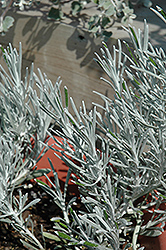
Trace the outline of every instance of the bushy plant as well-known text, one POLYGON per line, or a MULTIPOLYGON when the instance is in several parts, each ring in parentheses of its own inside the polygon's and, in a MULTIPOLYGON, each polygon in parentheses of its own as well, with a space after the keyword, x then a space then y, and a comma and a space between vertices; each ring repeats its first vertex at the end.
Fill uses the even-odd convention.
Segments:
MULTIPOLYGON (((64 13, 64 8, 66 5, 66 1, 56 0, 51 2, 50 7, 47 14, 48 18, 57 21, 63 20, 67 16, 72 18, 76 18, 78 19, 80 15, 82 10, 94 6, 99 14, 93 14, 89 16, 84 21, 89 31, 93 33, 95 37, 99 36, 106 41, 113 33, 108 29, 116 20, 120 20, 123 25, 127 25, 127 24, 132 22, 132 21, 136 16, 134 13, 134 9, 135 5, 141 4, 144 6, 149 8, 153 3, 149 0, 144 0, 133 2, 135 1, 123 0, 84 0, 86 1, 80 0, 72 0, 70 5, 71 9, 70 13, 64 13)), ((27 8, 33 4, 35 5, 40 3, 40 1, 28 0, 27 1, 21 0, 16 1, 12 0, 9 1, 5 0, 1 0, 1 5, 4 10, 0 17, 0 33, 5 34, 8 30, 14 23, 14 18, 11 16, 6 16, 7 13, 11 6, 22 11, 27 8)))
MULTIPOLYGON (((115 93, 115 99, 111 100, 107 97, 95 91, 105 102, 104 107, 94 103, 94 109, 87 114, 84 101, 78 112, 71 97, 70 104, 74 112, 74 117, 69 111, 69 99, 66 87, 65 90, 66 98, 64 107, 59 90, 52 92, 51 97, 43 87, 43 92, 55 111, 51 112, 40 102, 41 108, 60 125, 63 133, 55 132, 63 138, 62 144, 56 140, 54 141, 60 147, 61 159, 69 166, 69 174, 72 170, 74 183, 78 186, 82 202, 85 207, 85 211, 80 211, 77 215, 72 206, 73 199, 66 207, 63 195, 59 195, 59 187, 57 175, 54 171, 55 183, 52 183, 55 192, 42 182, 38 183, 44 190, 50 193, 64 213, 64 218, 53 218, 55 232, 58 237, 64 239, 69 248, 76 245, 76 249, 80 249, 84 246, 89 249, 121 249, 126 243, 125 250, 130 246, 134 249, 145 249, 139 246, 138 239, 139 235, 155 237, 162 234, 165 223, 166 214, 160 205, 166 201, 165 190, 165 104, 165 54, 163 49, 154 48, 148 39, 148 26, 145 20, 143 33, 130 26, 127 30, 130 36, 132 45, 125 43, 129 53, 123 52, 121 41, 118 48, 113 47, 113 57, 105 43, 101 49, 102 57, 97 55, 96 61, 108 75, 109 80, 104 79, 112 88, 115 93), (144 215, 149 212, 152 205, 155 210, 147 223, 144 215), (97 108, 105 113, 103 117, 97 108), (70 214, 66 219, 66 213, 70 214)), ((48 237, 57 237, 44 233, 48 237)))
MULTIPOLYGON (((107 82, 115 93, 114 101, 96 91, 94 93, 104 100, 104 106, 93 103, 95 107, 88 114, 84 101, 78 111, 73 100, 69 95, 66 87, 64 88, 65 100, 62 100, 61 83, 59 79, 54 84, 44 75, 39 71, 39 77, 31 70, 29 85, 27 85, 27 76, 24 85, 20 78, 21 66, 21 48, 19 54, 10 47, 7 51, 3 50, 4 56, 12 78, 2 69, 1 78, 5 84, 6 91, 2 91, 2 107, 1 114, 3 121, 0 149, 1 153, 0 175, 1 193, 0 219, 13 225, 29 242, 22 240, 23 244, 34 249, 39 249, 43 248, 30 231, 27 232, 27 225, 22 219, 21 214, 27 208, 25 204, 27 197, 20 194, 20 199, 13 198, 12 191, 14 187, 20 184, 21 173, 20 169, 24 169, 22 150, 28 134, 28 144, 30 145, 30 138, 34 138, 37 145, 43 145, 44 136, 52 118, 60 127, 62 131, 55 131, 48 129, 47 133, 53 138, 58 149, 44 144, 46 148, 54 150, 56 156, 63 160, 69 168, 64 189, 61 190, 57 174, 52 162, 48 160, 54 175, 54 182, 45 175, 51 184, 52 188, 43 182, 36 179, 39 186, 43 188, 63 212, 63 217, 53 217, 55 234, 48 232, 42 232, 43 236, 61 242, 56 248, 69 249, 111 249, 115 250, 132 248, 141 250, 145 248, 139 244, 139 236, 146 236, 156 237, 162 234, 165 225, 166 213, 161 206, 166 200, 165 190, 166 186, 165 148, 166 98, 166 76, 165 72, 166 56, 162 48, 158 49, 153 47, 148 38, 148 26, 145 20, 144 25, 144 31, 138 30, 131 26, 126 30, 131 38, 131 44, 124 42, 128 52, 124 52, 122 43, 118 40, 118 49, 114 45, 112 55, 105 43, 101 49, 102 56, 96 55, 96 61, 106 73, 109 79, 102 79, 107 82), (68 182, 71 175, 75 185, 79 188, 79 193, 84 209, 75 212, 74 206, 77 196, 66 202, 68 182), (30 112, 28 106, 31 100, 39 122, 34 130, 31 121, 37 121, 34 113, 30 112), (18 133, 17 122, 21 125, 20 113, 28 121, 18 133), (24 99, 25 95, 24 86, 30 86, 28 90, 28 104, 24 99), (33 83, 37 86, 40 92, 40 97, 32 90, 33 83), (27 110, 19 112, 19 100, 24 100, 22 106, 27 110), (57 140, 52 134, 52 132, 60 136, 62 141, 57 140), (150 215, 147 222, 145 217, 146 214, 150 215), (61 152, 60 156, 56 152, 61 152)), ((29 162, 35 159, 37 153, 30 147, 30 155, 26 154, 28 165, 25 169, 30 169, 29 162)), ((166 13, 159 9, 163 19, 166 13)), ((28 205, 35 204, 39 200, 35 200, 28 205)), ((32 223, 28 217, 28 223, 32 223)))
MULTIPOLYGON (((33 232, 33 224, 30 215, 26 218, 23 219, 22 213, 31 206, 37 203, 40 199, 36 199, 27 205, 28 197, 19 191, 19 199, 13 194, 14 190, 18 189, 22 183, 51 171, 49 169, 37 170, 35 167, 36 163, 39 159, 39 155, 43 146, 40 142, 45 140, 47 130, 50 125, 51 119, 40 109, 36 91, 33 88, 34 83, 33 76, 33 64, 29 76, 26 68, 26 75, 23 82, 21 74, 22 62, 22 56, 21 43, 19 53, 9 44, 9 46, 6 51, 2 48, 4 60, 8 69, 8 72, 0 65, 0 93, 1 91, 0 100, 0 162, 0 221, 11 224, 26 240, 24 244, 29 245, 28 241, 33 242, 39 249, 43 248, 40 242, 35 237, 32 232, 28 229, 30 225, 33 232)), ((43 99, 41 93, 40 98, 48 105, 47 100, 43 99)))

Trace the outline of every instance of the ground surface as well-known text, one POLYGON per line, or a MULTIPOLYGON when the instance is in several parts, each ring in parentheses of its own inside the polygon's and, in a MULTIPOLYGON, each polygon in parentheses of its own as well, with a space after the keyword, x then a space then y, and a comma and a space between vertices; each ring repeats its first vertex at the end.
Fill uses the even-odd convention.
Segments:
MULTIPOLYGON (((34 223, 34 229, 35 235, 39 241, 43 244, 43 242, 41 232, 41 224, 43 225, 44 231, 53 233, 54 232, 53 227, 53 223, 49 220, 53 217, 58 216, 62 216, 61 211, 48 195, 36 184, 33 184, 33 188, 27 189, 22 190, 23 194, 28 192, 28 198, 29 196, 28 202, 32 201, 35 198, 40 198, 41 200, 37 205, 32 207, 27 211, 23 214, 27 218, 28 214, 32 214, 32 219, 34 223)), ((0 223, 0 249, 3 250, 23 250, 25 249, 20 241, 20 235, 9 225, 4 223, 0 223)), ((45 249, 49 250, 53 250, 56 246, 58 244, 54 241, 49 239, 45 239, 45 243, 46 245, 45 249)), ((72 198, 72 194, 68 194, 68 199, 72 198)), ((76 206, 79 207, 79 204, 76 206)), ((17 193, 14 194, 17 195, 17 193)))

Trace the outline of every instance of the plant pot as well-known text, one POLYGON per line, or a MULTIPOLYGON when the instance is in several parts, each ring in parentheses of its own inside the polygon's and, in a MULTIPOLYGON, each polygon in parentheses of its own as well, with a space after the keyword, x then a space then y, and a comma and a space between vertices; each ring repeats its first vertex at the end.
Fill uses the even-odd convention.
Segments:
MULTIPOLYGON (((141 236, 139 238, 139 243, 142 244, 140 245, 145 247, 145 250, 154 250, 152 249, 159 250, 165 250, 166 248, 166 224, 163 229, 164 229, 164 231, 161 235, 157 237, 141 236)), ((148 222, 151 218, 153 213, 151 213, 147 211, 145 211, 143 216, 144 222, 144 224, 148 223, 148 222)), ((164 211, 165 209, 166 211, 166 203, 162 203, 161 205, 160 203, 159 209, 164 211)), ((149 197, 147 199, 147 203, 150 202, 151 202, 151 194, 149 194, 149 197)), ((155 206, 153 206, 148 209, 154 212, 155 208, 155 206)), ((158 199, 157 196, 156 199, 158 199)))
MULTIPOLYGON (((57 172, 61 188, 63 190, 66 179, 67 174, 69 167, 60 159, 54 154, 54 150, 53 150, 49 148, 47 151, 36 164, 37 168, 37 170, 40 169, 48 168, 51 170, 52 170, 49 162, 48 159, 48 157, 51 161, 56 172, 57 172)), ((68 185, 68 191, 71 193, 78 194, 78 190, 77 185, 76 185, 70 181, 72 180, 70 178, 68 185)), ((51 138, 46 138, 47 144, 49 146, 51 146, 56 149, 60 149, 54 144, 56 142, 51 138)), ((43 176, 36 178, 42 181, 51 187, 51 185, 47 178, 44 176, 43 176)), ((47 176, 50 178, 53 183, 54 183, 54 178, 53 173, 54 172, 50 171, 47 176)), ((62 138, 57 136, 54 137, 59 141, 62 141, 62 138)), ((40 157, 44 150, 43 148, 39 156, 40 157)), ((60 155, 59 151, 55 153, 58 155, 60 155)))
MULTIPOLYGON (((154 250, 152 249, 159 250, 166 250, 166 223, 164 227, 164 231, 160 236, 154 237, 147 236, 141 235, 139 235, 138 239, 138 243, 142 244, 141 245, 141 247, 145 247, 145 250, 154 250)), ((147 209, 150 211, 144 210, 143 213, 144 211, 143 220, 143 225, 145 225, 147 224, 149 220, 151 220, 153 213, 155 209, 155 206, 152 206, 147 209), (150 212, 151 211, 153 212, 150 212)), ((144 197, 140 197, 136 202, 135 200, 135 207, 145 199, 146 195, 142 196, 144 197)), ((150 192, 148 196, 146 199, 146 203, 149 204, 151 201, 152 203, 152 196, 150 192)), ((161 203, 159 207, 160 210, 166 210, 166 203, 161 203)), ((158 199, 156 190, 154 190, 154 193, 156 193, 155 199, 157 200, 158 199)), ((156 218, 156 215, 153 217, 156 218)), ((160 226, 161 224, 157 225, 160 226)))
POLYGON ((141 245, 145 247, 145 250, 166 250, 166 231, 164 231, 160 236, 156 237, 154 237, 142 236, 139 241, 141 245))

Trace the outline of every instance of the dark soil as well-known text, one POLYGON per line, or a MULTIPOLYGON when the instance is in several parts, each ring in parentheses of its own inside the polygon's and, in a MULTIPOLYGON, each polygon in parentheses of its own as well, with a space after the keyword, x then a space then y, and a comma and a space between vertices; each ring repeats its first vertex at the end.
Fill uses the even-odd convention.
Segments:
MULTIPOLYGON (((41 225, 43 225, 43 230, 54 234, 54 230, 53 227, 54 223, 49 220, 53 217, 63 217, 62 213, 58 206, 53 202, 52 198, 48 195, 39 187, 37 183, 33 183, 29 182, 29 184, 33 184, 33 187, 29 188, 22 188, 21 190, 23 194, 28 193, 28 203, 36 198, 40 198, 41 199, 39 203, 32 207, 28 210, 24 212, 24 218, 25 218, 30 214, 32 215, 32 219, 34 224, 34 233, 36 237, 41 243, 43 245, 44 245, 41 232, 41 225)), ((20 241, 20 234, 14 230, 12 226, 6 223, 4 223, 0 222, 0 249, 7 250, 21 250, 28 249, 24 247, 20 241)), ((45 238, 45 249, 48 250, 52 250, 57 246, 57 242, 54 242, 56 241, 45 238)), ((68 199, 72 199, 73 195, 69 193, 67 197, 68 199)), ((16 196, 18 195, 18 191, 15 191, 14 195, 16 196)), ((79 201, 79 199, 77 204, 78 204, 76 209, 80 207, 79 201)))

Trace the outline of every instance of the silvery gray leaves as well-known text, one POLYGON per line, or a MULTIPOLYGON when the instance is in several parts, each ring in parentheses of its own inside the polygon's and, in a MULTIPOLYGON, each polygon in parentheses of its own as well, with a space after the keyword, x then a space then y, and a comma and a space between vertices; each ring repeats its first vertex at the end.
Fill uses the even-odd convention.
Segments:
POLYGON ((82 195, 82 201, 86 208, 85 212, 80 211, 80 216, 71 207, 70 212, 73 219, 73 223, 67 225, 68 230, 65 235, 61 234, 63 230, 59 229, 59 233, 60 237, 66 239, 70 244, 85 245, 85 240, 91 244, 96 244, 97 249, 107 248, 114 249, 119 249, 120 245, 125 241, 125 237, 128 232, 131 237, 129 241, 132 245, 133 249, 137 249, 137 242, 138 234, 145 235, 156 236, 162 234, 165 217, 165 212, 159 209, 159 205, 166 201, 164 196, 165 190, 165 117, 165 54, 163 50, 154 49, 148 40, 148 26, 145 20, 144 30, 143 33, 131 26, 127 29, 133 44, 131 48, 130 44, 125 43, 129 53, 124 53, 122 43, 118 42, 119 48, 113 47, 113 57, 106 44, 103 44, 102 53, 103 57, 97 56, 97 63, 105 70, 111 81, 105 80, 115 91, 115 100, 111 100, 101 94, 96 92, 105 102, 104 108, 103 106, 95 104, 105 112, 103 117, 96 107, 87 114, 84 102, 78 111, 71 97, 70 102, 74 115, 69 112, 69 100, 66 87, 65 87, 67 108, 64 108, 62 103, 61 94, 58 89, 50 98, 45 90, 42 90, 44 95, 47 95, 50 105, 54 109, 50 112, 41 102, 41 108, 61 126, 63 133, 57 132, 64 140, 59 144, 61 154, 61 158, 77 176, 73 176, 73 180, 77 184, 82 195), (149 210, 150 206, 155 206, 156 210, 150 221, 145 226, 141 223, 144 219, 144 212, 149 210), (146 200, 149 197, 150 200, 149 205, 146 200), (128 86, 129 81, 134 87, 128 86), (153 228, 160 223, 161 226, 153 228), (73 231, 75 235, 73 238, 73 231))
MULTIPOLYGON (((23 81, 21 73, 22 69, 22 54, 21 43, 19 49, 19 53, 9 44, 7 50, 1 48, 8 71, 7 71, 0 65, 0 72, 1 80, 0 85, 1 89, 0 102, 0 113, 1 117, 0 130, 1 139, 0 137, 0 216, 1 220, 11 224, 14 228, 20 232, 23 238, 31 239, 31 242, 23 242, 23 244, 31 246, 32 241, 39 249, 43 248, 40 243, 25 225, 25 221, 21 217, 22 212, 30 206, 37 203, 40 200, 35 200, 28 205, 24 203, 27 202, 27 195, 24 196, 20 193, 18 201, 12 192, 19 187, 25 180, 31 179, 37 176, 41 176, 44 172, 48 172, 47 170, 43 172, 36 170, 34 172, 33 168, 36 164, 36 160, 43 146, 39 140, 44 141, 46 136, 46 131, 50 124, 51 119, 49 119, 43 111, 39 108, 39 104, 36 92, 33 88, 34 84, 33 75, 33 64, 29 75, 28 69, 26 69, 26 73, 24 81, 23 81)), ((27 223, 33 223, 29 216, 27 219, 27 223)), ((46 104, 46 100, 40 96, 42 101, 46 104)))

